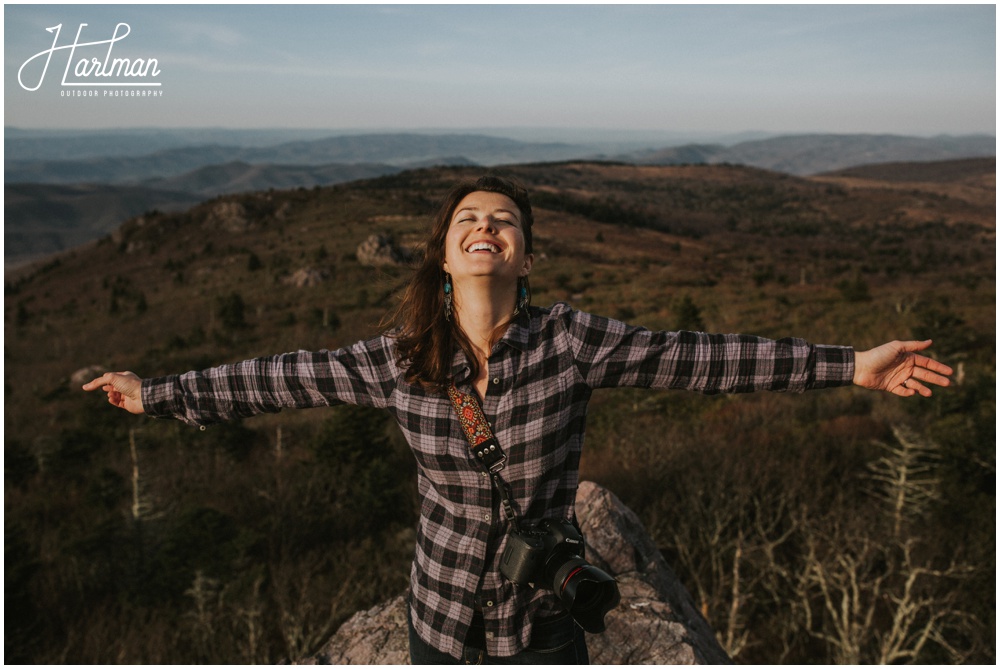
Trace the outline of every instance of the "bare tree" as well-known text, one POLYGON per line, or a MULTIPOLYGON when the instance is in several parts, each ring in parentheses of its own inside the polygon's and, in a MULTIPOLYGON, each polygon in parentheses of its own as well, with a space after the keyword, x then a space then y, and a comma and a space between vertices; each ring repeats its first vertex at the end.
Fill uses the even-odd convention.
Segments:
POLYGON ((703 612, 713 623, 720 643, 731 657, 735 658, 759 641, 752 634, 752 623, 756 610, 761 607, 781 607, 784 596, 781 576, 788 572, 776 555, 781 547, 792 538, 795 532, 794 520, 788 509, 788 497, 784 491, 772 490, 762 492, 745 490, 713 500, 703 497, 696 522, 681 523, 674 529, 673 542, 684 572, 690 577, 703 612))
POLYGON ((893 522, 893 536, 899 540, 904 522, 920 517, 929 506, 940 498, 940 479, 935 473, 937 464, 940 459, 940 449, 934 442, 921 438, 911 429, 901 426, 893 426, 892 430, 896 440, 895 444, 878 444, 887 454, 869 465, 870 477, 877 484, 869 492, 886 504, 893 522))
POLYGON ((848 538, 842 533, 830 537, 815 529, 807 536, 808 550, 796 589, 800 598, 799 605, 808 633, 829 645, 832 663, 842 664, 918 662, 929 644, 936 644, 955 662, 964 661, 965 653, 947 640, 972 618, 957 608, 951 592, 954 581, 973 572, 969 566, 953 562, 943 568, 931 568, 929 561, 916 559, 917 544, 915 540, 881 542, 870 537, 858 535, 848 538))
POLYGON ((350 596, 351 591, 358 589, 358 583, 365 579, 356 579, 357 568, 348 560, 338 560, 334 563, 329 557, 313 553, 299 560, 282 560, 271 566, 271 577, 274 582, 274 595, 279 617, 279 627, 286 646, 289 660, 293 662, 307 655, 335 631, 335 625, 345 614, 354 610, 354 602, 350 596), (315 582, 332 575, 339 579, 339 586, 333 590, 315 582))
POLYGON ((975 620, 956 606, 953 583, 973 573, 973 568, 952 559, 943 568, 937 551, 928 548, 918 535, 910 535, 912 521, 923 515, 940 496, 940 479, 936 474, 938 447, 928 440, 919 438, 913 431, 899 426, 892 428, 898 444, 880 444, 887 454, 870 464, 871 494, 884 502, 884 512, 868 520, 831 518, 803 524, 806 553, 803 565, 795 577, 795 590, 807 633, 829 645, 832 662, 840 664, 918 662, 933 644, 955 662, 961 662, 968 654, 948 639, 961 637, 963 627, 975 620), (887 524, 892 532, 880 531, 887 524))

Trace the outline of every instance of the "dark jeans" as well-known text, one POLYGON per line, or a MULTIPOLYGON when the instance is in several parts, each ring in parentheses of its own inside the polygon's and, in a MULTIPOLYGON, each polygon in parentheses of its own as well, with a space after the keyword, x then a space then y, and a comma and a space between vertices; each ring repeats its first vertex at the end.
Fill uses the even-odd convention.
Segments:
POLYGON ((458 660, 426 644, 415 632, 408 613, 410 659, 412 665, 425 664, 590 664, 583 630, 578 627, 569 615, 555 620, 533 625, 532 637, 528 648, 512 657, 494 657, 487 655, 484 623, 481 614, 475 613, 465 644, 462 659, 458 660))

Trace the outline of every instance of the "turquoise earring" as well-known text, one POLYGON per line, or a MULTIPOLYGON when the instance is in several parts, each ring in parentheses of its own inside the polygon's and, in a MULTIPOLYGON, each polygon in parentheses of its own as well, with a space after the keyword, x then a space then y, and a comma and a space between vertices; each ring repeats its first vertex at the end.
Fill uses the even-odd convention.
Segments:
POLYGON ((513 314, 515 316, 528 307, 528 290, 526 277, 522 277, 518 279, 518 297, 513 314))
POLYGON ((450 274, 445 273, 444 294, 444 316, 446 320, 450 320, 452 313, 452 307, 453 297, 451 279, 450 274))

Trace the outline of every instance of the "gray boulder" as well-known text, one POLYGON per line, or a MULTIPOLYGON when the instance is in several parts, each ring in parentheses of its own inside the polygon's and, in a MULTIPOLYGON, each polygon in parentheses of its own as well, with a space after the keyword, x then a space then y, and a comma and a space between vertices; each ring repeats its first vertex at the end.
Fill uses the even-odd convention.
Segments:
POLYGON ((97 364, 79 369, 71 374, 70 379, 71 387, 76 388, 104 374, 108 370, 103 366, 97 364))
POLYGON ((394 238, 390 235, 372 234, 356 248, 356 256, 360 264, 370 266, 385 266, 404 265, 412 259, 412 253, 396 244, 394 238))
MULTIPOLYGON (((577 495, 576 512, 587 542, 587 561, 615 576, 621 593, 621 604, 606 616, 607 630, 602 634, 586 636, 590 657, 593 664, 730 664, 731 660, 715 638, 714 632, 698 610, 691 596, 662 557, 636 515, 608 490, 591 482, 581 482, 577 495)), ((316 655, 299 663, 305 664, 407 664, 409 660, 405 594, 368 610, 359 612, 347 621, 316 655)))

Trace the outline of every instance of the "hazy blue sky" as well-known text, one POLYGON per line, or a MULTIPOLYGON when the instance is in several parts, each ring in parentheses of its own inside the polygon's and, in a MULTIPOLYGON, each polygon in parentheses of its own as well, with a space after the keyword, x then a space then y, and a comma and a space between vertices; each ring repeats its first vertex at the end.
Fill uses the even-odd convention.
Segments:
MULTIPOLYGON (((861 132, 911 134, 996 132, 996 8, 991 5, 680 6, 524 5, 488 6, 353 5, 349 6, 191 5, 7 5, 4 9, 5 125, 31 128, 140 127, 442 128, 531 127, 648 129, 699 132, 861 132), (22 80, 40 87, 31 93, 18 84, 18 70, 26 60, 52 46, 51 26, 63 24, 57 46, 70 45, 81 23, 86 23, 80 42, 108 40, 120 21, 129 24, 132 34, 114 45, 114 57, 157 59, 160 70, 160 98, 108 98, 95 86, 98 97, 63 97, 71 88, 61 86, 69 49, 55 51, 43 81, 40 57, 24 68, 22 80)), ((73 62, 106 56, 107 46, 78 49, 73 62)))

